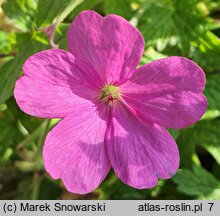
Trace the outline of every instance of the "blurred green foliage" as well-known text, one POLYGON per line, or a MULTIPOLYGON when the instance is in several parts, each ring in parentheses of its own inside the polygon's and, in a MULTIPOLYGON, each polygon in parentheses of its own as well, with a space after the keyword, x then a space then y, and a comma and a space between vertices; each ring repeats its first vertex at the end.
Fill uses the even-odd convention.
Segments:
POLYGON ((111 170, 107 178, 99 188, 91 194, 83 195, 72 194, 67 192, 60 181, 54 181, 45 173, 41 152, 46 134, 58 120, 44 120, 29 116, 19 110, 13 97, 13 90, 16 79, 22 74, 22 66, 27 57, 41 50, 50 48, 48 38, 39 30, 53 23, 74 1, 66 0, 0 0, 0 48, 0 176, 0 199, 220 199, 220 38, 220 0, 89 0, 79 1, 68 15, 63 17, 63 21, 56 26, 55 41, 61 49, 67 49, 67 32, 70 24, 74 18, 80 11, 90 9, 97 11, 102 15, 113 13, 123 16, 141 31, 145 39, 145 52, 140 64, 147 63, 160 58, 173 55, 180 55, 191 59, 198 63, 206 72, 207 82, 205 92, 209 103, 208 110, 200 121, 194 126, 179 130, 169 130, 178 143, 181 157, 181 168, 173 179, 167 180, 160 180, 155 188, 148 190, 137 190, 124 185, 111 170))

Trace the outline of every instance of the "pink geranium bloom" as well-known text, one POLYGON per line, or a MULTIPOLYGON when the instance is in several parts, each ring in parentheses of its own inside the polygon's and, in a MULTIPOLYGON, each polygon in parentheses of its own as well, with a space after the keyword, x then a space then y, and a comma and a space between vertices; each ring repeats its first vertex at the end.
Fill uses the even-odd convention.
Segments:
POLYGON ((49 133, 46 139, 43 151, 44 164, 47 171, 54 179, 62 179, 68 191, 76 193, 87 193, 98 187, 112 167, 119 178, 126 184, 139 189, 150 188, 156 186, 159 178, 166 179, 175 174, 179 166, 179 153, 175 141, 165 128, 182 128, 193 124, 201 118, 207 108, 207 101, 202 93, 205 85, 205 76, 201 68, 190 60, 180 57, 170 57, 155 61, 137 68, 144 50, 144 41, 140 32, 123 18, 115 15, 110 15, 103 17, 92 11, 83 11, 75 18, 68 32, 68 42, 69 52, 58 49, 45 50, 30 57, 23 66, 24 76, 17 81, 14 92, 17 103, 24 112, 38 117, 49 118, 63 118, 49 133))

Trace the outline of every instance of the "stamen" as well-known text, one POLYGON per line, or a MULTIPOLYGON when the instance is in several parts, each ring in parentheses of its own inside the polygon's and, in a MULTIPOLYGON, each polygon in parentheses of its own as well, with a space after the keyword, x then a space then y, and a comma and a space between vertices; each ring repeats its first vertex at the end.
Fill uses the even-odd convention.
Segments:
POLYGON ((117 86, 111 85, 105 85, 101 91, 100 98, 102 101, 106 102, 110 102, 111 105, 112 103, 113 102, 118 100, 120 96, 119 94, 119 90, 117 86))

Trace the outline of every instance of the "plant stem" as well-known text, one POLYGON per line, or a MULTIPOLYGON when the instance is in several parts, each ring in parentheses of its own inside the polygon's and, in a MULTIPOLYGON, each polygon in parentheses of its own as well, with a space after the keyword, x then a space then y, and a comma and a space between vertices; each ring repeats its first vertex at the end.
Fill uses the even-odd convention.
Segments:
POLYGON ((39 176, 38 172, 35 171, 34 173, 33 182, 33 188, 31 196, 32 201, 33 200, 37 200, 39 196, 40 187, 42 178, 40 177, 42 176, 39 176))
POLYGON ((55 42, 54 44, 54 34, 57 26, 62 22, 63 22, 66 17, 72 12, 74 8, 84 1, 85 0, 72 0, 68 5, 56 19, 55 22, 43 28, 35 28, 45 33, 49 40, 49 41, 51 48, 59 48, 59 44, 58 46, 55 42))
POLYGON ((55 26, 56 26, 62 22, 63 22, 64 19, 71 13, 73 9, 81 3, 84 1, 82 0, 72 0, 64 10, 57 18, 55 22, 55 26))
POLYGON ((48 131, 50 126, 50 119, 46 119, 45 121, 44 119, 44 124, 41 131, 37 144, 38 152, 41 152, 42 147, 48 131))
POLYGON ((145 6, 139 8, 135 14, 130 20, 129 22, 134 26, 137 27, 138 23, 138 22, 140 18, 149 7, 149 6, 146 2, 145 6))
POLYGON ((41 131, 45 124, 45 121, 43 121, 39 127, 32 133, 28 136, 20 143, 19 143, 17 148, 20 149, 18 148, 23 148, 24 146, 28 144, 35 139, 36 139, 41 131))

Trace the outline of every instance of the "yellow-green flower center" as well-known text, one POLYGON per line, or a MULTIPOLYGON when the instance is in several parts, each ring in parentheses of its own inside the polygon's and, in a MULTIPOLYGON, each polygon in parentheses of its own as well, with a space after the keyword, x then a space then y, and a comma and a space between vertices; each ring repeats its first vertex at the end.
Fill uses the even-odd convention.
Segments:
POLYGON ((102 88, 100 96, 100 99, 105 102, 109 102, 113 101, 111 102, 118 100, 120 96, 119 94, 119 90, 117 86, 111 85, 106 85, 102 88))

